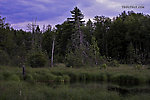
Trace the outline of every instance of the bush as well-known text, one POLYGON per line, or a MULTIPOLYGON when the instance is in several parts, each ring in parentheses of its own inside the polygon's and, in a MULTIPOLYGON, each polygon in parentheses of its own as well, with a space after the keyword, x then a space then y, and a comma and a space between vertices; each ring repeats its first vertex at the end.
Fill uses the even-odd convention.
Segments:
POLYGON ((8 65, 10 61, 9 56, 5 51, 1 50, 0 51, 0 64, 3 65, 8 65))
POLYGON ((74 52, 71 52, 67 54, 66 57, 66 66, 69 67, 71 66, 76 67, 80 67, 84 65, 82 61, 82 59, 81 55, 77 52, 73 53, 74 52))
POLYGON ((19 82, 20 80, 19 76, 18 76, 15 74, 12 75, 7 78, 7 80, 15 81, 19 82))
POLYGON ((30 82, 34 82, 33 76, 30 74, 26 74, 25 79, 26 81, 30 82))
POLYGON ((67 75, 63 75, 64 80, 65 82, 69 82, 70 81, 70 77, 67 75))
POLYGON ((62 63, 58 63, 53 66, 57 67, 66 67, 66 65, 62 63))
POLYGON ((31 67, 35 68, 40 67, 44 67, 47 61, 46 56, 41 52, 36 52, 38 53, 31 54, 29 58, 29 63, 31 67))
POLYGON ((4 71, 3 74, 3 78, 7 80, 7 78, 11 76, 13 74, 9 71, 4 71))
POLYGON ((70 52, 66 54, 65 60, 67 68, 68 67, 72 67, 70 66, 75 67, 81 67, 89 65, 92 66, 90 65, 95 65, 96 62, 99 62, 97 61, 95 61, 95 55, 93 59, 93 53, 91 51, 84 47, 79 47, 81 48, 76 48, 75 50, 71 51, 70 52))
POLYGON ((35 81, 40 82, 51 82, 55 81, 56 77, 56 76, 46 71, 39 71, 35 73, 34 72, 32 76, 35 81))
POLYGON ((4 75, 0 74, 0 80, 3 80, 3 76, 4 75))
POLYGON ((106 69, 108 67, 106 66, 108 65, 104 64, 100 66, 100 69, 106 69))
POLYGON ((142 65, 136 65, 135 68, 139 70, 142 68, 142 65))
POLYGON ((138 85, 140 80, 138 77, 132 75, 124 74, 116 74, 118 75, 114 75, 111 79, 111 81, 115 82, 121 85, 138 85))
POLYGON ((108 65, 114 67, 119 67, 120 65, 118 61, 117 60, 113 60, 109 62, 108 65))
POLYGON ((64 82, 64 78, 61 76, 57 76, 56 78, 56 82, 64 82))

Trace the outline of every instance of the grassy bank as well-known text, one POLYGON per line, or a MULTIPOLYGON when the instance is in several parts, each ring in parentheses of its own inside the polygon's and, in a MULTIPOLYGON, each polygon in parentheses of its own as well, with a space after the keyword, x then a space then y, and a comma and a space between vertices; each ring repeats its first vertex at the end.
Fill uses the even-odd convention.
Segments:
MULTIPOLYGON (((52 68, 36 68, 26 67, 26 73, 25 80, 23 79, 22 74, 22 68, 5 66, 0 66, 0 89, 1 91, 0 96, 0 100, 111 100, 142 100, 140 99, 148 100, 150 99, 149 92, 146 92, 142 93, 139 91, 147 91, 147 87, 141 89, 127 88, 123 86, 133 85, 135 86, 140 84, 144 86, 150 82, 150 75, 149 70, 147 65, 139 70, 132 66, 122 65, 119 67, 109 67, 105 69, 101 69, 98 67, 94 67, 74 68, 70 68, 59 66, 52 68), (125 96, 119 93, 123 91, 129 91, 130 93, 134 93, 136 90, 136 94, 128 94, 125 96), (107 83, 115 83, 120 84, 116 86, 112 86, 108 87, 107 83), (101 82, 105 82, 102 85, 101 82), (75 83, 79 83, 80 84, 75 84, 75 83)), ((150 90, 149 86, 148 90, 150 90)))
POLYGON ((3 85, 1 82, 0 85, 4 87, 0 87, 1 91, 2 89, 3 91, 0 95, 0 99, 3 100, 93 100, 98 100, 98 98, 103 98, 105 100, 108 98, 112 98, 114 100, 118 100, 115 98, 119 98, 119 95, 117 93, 113 92, 107 92, 104 88, 101 90, 97 88, 92 88, 94 87, 87 86, 83 88, 79 87, 72 88, 66 85, 53 86, 49 86, 42 83, 40 83, 33 85, 23 82, 3 82, 3 85))
POLYGON ((25 80, 23 80, 22 73, 22 68, 15 67, 1 66, 0 69, 0 80, 4 80, 8 81, 8 80, 21 82, 19 81, 24 81, 32 83, 40 82, 44 83, 63 82, 88 82, 92 81, 93 82, 97 81, 112 82, 122 85, 132 85, 145 84, 150 83, 150 72, 149 74, 150 69, 148 69, 148 66, 143 67, 139 70, 137 69, 133 66, 122 65, 119 67, 107 67, 107 69, 101 69, 98 67, 92 67, 74 68, 62 67, 62 66, 50 68, 36 68, 26 67, 26 72, 25 70, 26 77, 25 75, 25 80))
POLYGON ((117 92, 113 91, 108 91, 106 85, 97 84, 91 83, 93 84, 84 84, 58 85, 54 84, 48 85, 43 83, 29 84, 28 82, 24 82, 0 81, 0 89, 1 91, 0 96, 0 100, 141 100, 141 99, 145 100, 149 100, 150 98, 150 97, 149 93, 141 93, 134 95, 136 94, 131 94, 124 96, 125 95, 121 95, 117 92))

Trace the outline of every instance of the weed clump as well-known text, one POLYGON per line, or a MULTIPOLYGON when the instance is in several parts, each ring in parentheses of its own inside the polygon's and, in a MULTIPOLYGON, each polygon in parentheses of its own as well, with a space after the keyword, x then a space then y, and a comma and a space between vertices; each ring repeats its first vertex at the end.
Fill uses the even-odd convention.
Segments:
POLYGON ((69 82, 70 81, 70 77, 67 75, 63 75, 64 80, 65 82, 69 82))
POLYGON ((15 81, 19 82, 20 80, 19 76, 18 76, 15 74, 14 74, 10 76, 6 79, 10 81, 15 81))
POLYGON ((140 80, 138 77, 132 75, 124 74, 117 74, 119 75, 114 75, 111 79, 111 81, 115 82, 121 85, 138 85, 140 80))
POLYGON ((104 64, 100 66, 100 69, 106 69, 108 67, 106 66, 108 65, 104 64))
POLYGON ((119 67, 120 65, 118 61, 117 60, 113 60, 109 62, 108 65, 112 67, 119 67))
POLYGON ((40 52, 36 52, 36 53, 30 55, 28 60, 31 67, 35 68, 40 67, 44 67, 47 61, 46 57, 45 57, 44 53, 40 52))
POLYGON ((142 69, 142 65, 137 65, 136 64, 135 69, 139 70, 142 69))
POLYGON ((25 80, 28 82, 34 82, 33 76, 31 74, 28 74, 25 76, 25 80))

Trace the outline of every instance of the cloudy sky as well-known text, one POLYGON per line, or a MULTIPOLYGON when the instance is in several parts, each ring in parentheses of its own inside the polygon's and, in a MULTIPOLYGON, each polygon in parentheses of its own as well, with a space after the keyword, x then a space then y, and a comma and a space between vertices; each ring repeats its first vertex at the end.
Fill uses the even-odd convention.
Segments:
POLYGON ((129 11, 133 10, 133 11, 142 13, 146 14, 150 14, 150 0, 0 0, 0 16, 5 17, 7 18, 7 22, 9 22, 15 29, 19 29, 21 28, 25 30, 27 29, 26 27, 28 23, 30 23, 37 18, 37 24, 39 24, 41 26, 45 24, 46 25, 50 24, 53 25, 60 24, 65 21, 68 17, 71 17, 70 11, 76 6, 81 10, 85 17, 85 20, 92 19, 97 15, 100 16, 102 15, 111 18, 118 15, 123 11, 129 11), (137 6, 137 8, 126 8, 122 8, 122 6, 137 6), (138 8, 139 7, 145 7, 143 8, 138 8))

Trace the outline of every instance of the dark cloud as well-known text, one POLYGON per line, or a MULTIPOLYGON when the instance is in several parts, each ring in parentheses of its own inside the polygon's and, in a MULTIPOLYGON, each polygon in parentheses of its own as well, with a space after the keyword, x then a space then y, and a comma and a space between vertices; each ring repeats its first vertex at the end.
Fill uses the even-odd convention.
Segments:
POLYGON ((121 8, 122 5, 128 5, 133 4, 140 5, 144 5, 145 8, 143 9, 133 9, 137 12, 142 12, 148 14, 150 13, 150 5, 149 7, 150 1, 148 0, 105 0, 0 0, 0 7, 1 7, 0 11, 0 15, 4 17, 7 17, 7 21, 14 25, 18 28, 17 25, 23 25, 28 22, 32 22, 36 17, 40 24, 44 24, 44 22, 51 24, 55 24, 63 22, 66 18, 71 16, 70 11, 71 9, 72 11, 75 6, 78 6, 84 14, 85 16, 85 18, 92 18, 97 15, 102 15, 110 17, 115 16, 116 16, 120 13, 125 10, 127 11, 132 9, 124 9, 121 8))

